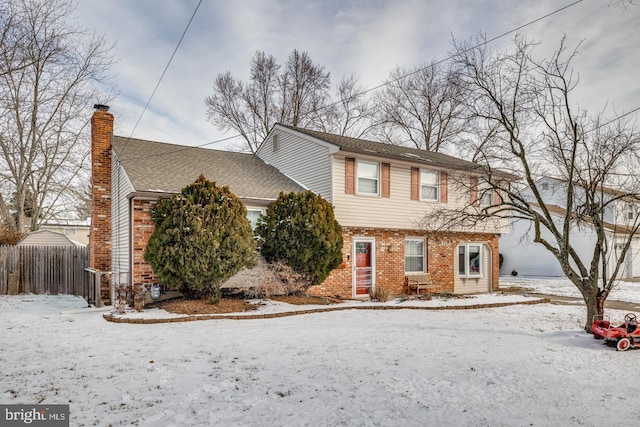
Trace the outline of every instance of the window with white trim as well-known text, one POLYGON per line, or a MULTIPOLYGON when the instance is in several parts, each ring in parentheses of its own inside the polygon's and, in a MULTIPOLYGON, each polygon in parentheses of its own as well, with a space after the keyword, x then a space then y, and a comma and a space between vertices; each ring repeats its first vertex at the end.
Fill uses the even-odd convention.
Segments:
POLYGON ((420 200, 439 201, 439 173, 435 171, 425 170, 420 169, 420 200))
POLYGON ((462 244, 458 246, 458 277, 481 277, 483 274, 483 252, 481 244, 462 244))
POLYGON ((380 170, 379 164, 374 162, 358 161, 357 164, 357 193, 360 194, 379 195, 380 170))
POLYGON ((480 179, 478 185, 478 194, 479 202, 480 206, 485 207, 491 206, 493 203, 493 199, 494 191, 490 183, 484 179, 480 179))
POLYGON ((627 213, 626 218, 628 222, 633 222, 635 218, 635 208, 633 203, 628 203, 627 206, 627 213))
POLYGON ((63 231, 65 236, 72 237, 77 237, 77 228, 73 228, 65 227, 63 231))
POLYGON ((247 217, 251 224, 252 229, 255 229, 258 221, 263 212, 259 209, 247 209, 247 217))
POLYGON ((412 273, 425 272, 426 268, 425 245, 425 241, 422 239, 415 239, 405 239, 405 272, 412 273))

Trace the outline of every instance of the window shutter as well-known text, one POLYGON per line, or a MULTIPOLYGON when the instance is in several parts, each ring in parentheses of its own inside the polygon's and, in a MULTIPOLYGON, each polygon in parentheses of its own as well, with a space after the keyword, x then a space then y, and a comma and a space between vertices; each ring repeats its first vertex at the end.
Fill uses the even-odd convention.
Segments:
POLYGON ((390 163, 381 163, 381 179, 382 183, 381 190, 381 196, 386 198, 390 197, 390 163))
POLYGON ((355 158, 345 158, 345 194, 355 194, 355 158))
POLYGON ((470 202, 472 206, 477 206, 478 204, 478 178, 476 177, 471 177, 470 180, 470 202))
POLYGON ((412 167, 411 170, 411 200, 419 200, 420 177, 420 172, 419 168, 412 167))
POLYGON ((447 203, 448 201, 448 176, 446 172, 440 172, 440 202, 443 203, 447 203))

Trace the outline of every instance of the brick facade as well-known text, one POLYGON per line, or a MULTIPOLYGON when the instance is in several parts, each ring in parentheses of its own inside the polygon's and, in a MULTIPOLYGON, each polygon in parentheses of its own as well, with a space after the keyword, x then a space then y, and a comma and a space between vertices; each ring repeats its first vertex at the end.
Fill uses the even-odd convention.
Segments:
POLYGON ((157 202, 157 200, 133 199, 133 276, 132 280, 135 289, 147 283, 159 283, 159 280, 153 271, 151 266, 144 261, 144 254, 149 239, 155 228, 155 226, 151 218, 150 212, 157 202))
MULTIPOLYGON (((111 268, 111 250, 112 246, 111 237, 111 142, 114 118, 108 111, 108 107, 102 106, 96 106, 97 110, 93 114, 91 121, 91 156, 92 172, 91 176, 92 188, 92 207, 91 226, 89 240, 89 267, 101 272, 109 272, 111 268)), ((109 303, 110 297, 110 281, 108 275, 101 275, 101 296, 103 301, 109 303)))
POLYGON ((405 254, 404 247, 406 238, 424 238, 426 242, 427 262, 427 267, 433 282, 441 286, 443 292, 454 293, 456 284, 455 259, 458 244, 466 242, 476 242, 488 245, 491 250, 491 286, 494 290, 498 288, 499 265, 498 258, 498 248, 499 236, 495 234, 471 233, 444 233, 422 232, 411 230, 360 228, 343 227, 343 264, 331 273, 329 277, 321 284, 310 288, 310 293, 325 296, 339 296, 343 298, 352 298, 353 264, 353 239, 358 237, 375 238, 375 285, 384 287, 393 295, 405 293, 405 254))
MULTIPOLYGON (((375 238, 375 256, 376 286, 383 286, 393 295, 406 294, 405 281, 405 254, 404 247, 406 238, 425 238, 427 255, 427 268, 434 282, 441 286, 443 292, 455 293, 455 258, 458 244, 466 242, 480 242, 488 245, 491 249, 491 288, 497 291, 499 271, 498 250, 499 236, 494 234, 474 233, 443 233, 421 232, 410 230, 364 228, 353 228, 343 227, 343 264, 332 272, 322 284, 310 288, 309 293, 316 295, 352 298, 353 262, 353 239, 360 237, 375 238)), ((154 228, 150 213, 151 208, 157 204, 156 200, 133 199, 133 288, 139 288, 142 284, 159 282, 150 265, 144 261, 144 251, 154 228)))

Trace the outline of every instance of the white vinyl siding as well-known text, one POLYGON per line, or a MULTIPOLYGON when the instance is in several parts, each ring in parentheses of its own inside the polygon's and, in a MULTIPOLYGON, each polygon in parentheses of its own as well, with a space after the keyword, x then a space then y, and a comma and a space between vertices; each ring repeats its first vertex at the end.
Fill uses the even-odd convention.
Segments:
POLYGON ((112 197, 111 210, 112 258, 112 273, 111 277, 114 283, 119 283, 118 280, 123 279, 130 273, 130 242, 131 236, 130 229, 131 225, 130 222, 131 218, 129 209, 130 205, 130 201, 127 196, 134 191, 133 185, 117 160, 115 152, 112 157, 112 197))
MULTIPOLYGON (((256 155, 264 161, 278 169, 284 174, 306 188, 320 195, 328 201, 332 203, 332 187, 331 183, 332 167, 329 145, 298 134, 290 130, 276 128, 275 132, 258 150, 256 155), (277 132, 277 150, 273 150, 273 137, 277 132)), ((341 171, 344 175, 344 167, 341 171)))
POLYGON ((455 267, 454 294, 462 294, 485 293, 491 290, 492 272, 492 252, 489 246, 485 243, 472 242, 474 243, 462 243, 455 248, 455 267), (461 275, 461 269, 465 269, 466 275, 461 275), (465 267, 460 267, 462 262, 465 267), (478 250, 480 255, 478 259, 478 250))
MULTIPOLYGON (((390 197, 360 197, 345 193, 345 157, 353 157, 336 154, 333 158, 333 175, 334 197, 333 202, 336 218, 342 226, 382 228, 392 228, 408 230, 416 230, 421 229, 420 222, 426 215, 443 206, 441 203, 425 203, 419 200, 411 200, 411 167, 416 165, 409 162, 395 161, 391 163, 390 172, 390 197)), ((447 209, 462 209, 468 205, 469 197, 468 184, 459 186, 455 182, 464 182, 455 172, 449 171, 449 184, 447 209)), ((450 231, 473 231, 491 233, 507 233, 509 229, 509 219, 502 219, 495 222, 489 222, 484 226, 480 225, 473 228, 455 229, 450 231)), ((373 157, 360 155, 358 160, 373 161, 384 160, 373 157)))

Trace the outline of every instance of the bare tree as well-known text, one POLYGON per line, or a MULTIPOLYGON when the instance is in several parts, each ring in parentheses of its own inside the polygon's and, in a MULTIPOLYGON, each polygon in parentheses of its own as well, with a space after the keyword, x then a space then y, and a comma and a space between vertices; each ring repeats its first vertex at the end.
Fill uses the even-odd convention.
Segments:
POLYGON ((533 231, 533 241, 541 245, 554 255, 567 277, 580 291, 587 308, 585 329, 590 330, 594 316, 603 314, 605 301, 615 283, 630 247, 640 226, 638 215, 621 222, 622 212, 629 206, 634 206, 637 212, 640 195, 640 178, 636 173, 639 160, 640 138, 636 129, 624 120, 603 121, 600 114, 594 118, 576 108, 572 96, 578 80, 570 65, 578 50, 567 50, 563 39, 557 51, 548 59, 538 60, 533 55, 533 43, 517 36, 514 52, 489 56, 474 44, 456 43, 456 65, 468 85, 464 96, 476 119, 484 121, 485 134, 490 142, 480 148, 478 157, 484 164, 476 171, 478 178, 470 184, 458 183, 477 193, 465 208, 455 212, 442 210, 433 215, 444 228, 477 225, 486 221, 505 219, 528 221, 533 231), (576 228, 589 228, 596 238, 588 258, 581 257, 573 237, 576 228), (556 194, 553 200, 546 199, 539 178, 545 176, 554 177, 563 183, 563 191, 556 194), (522 178, 520 182, 504 182, 495 166, 518 173, 522 178))
POLYGON ((316 116, 313 122, 318 129, 324 132, 360 138, 371 132, 374 113, 371 101, 367 95, 368 90, 358 83, 358 80, 353 74, 342 79, 338 85, 337 90, 337 99, 322 109, 317 111, 316 116))
POLYGON ((214 84, 214 93, 205 99, 208 119, 221 130, 238 132, 243 138, 245 148, 252 152, 256 151, 274 124, 280 122, 289 125, 322 130, 340 130, 346 132, 354 131, 354 123, 364 117, 364 108, 357 102, 364 94, 363 90, 358 88, 356 79, 352 77, 344 80, 338 88, 338 101, 333 100, 330 93, 330 75, 323 66, 315 65, 307 53, 294 50, 290 55, 284 66, 278 64, 275 58, 260 51, 256 52, 251 62, 251 71, 249 81, 245 82, 235 78, 228 72, 217 75, 214 84), (361 111, 354 110, 361 107, 361 111))
POLYGON ((375 98, 376 112, 376 133, 379 139, 394 144, 408 144, 422 150, 438 152, 458 142, 467 126, 467 118, 461 98, 462 82, 454 69, 435 62, 411 71, 399 67, 391 71, 388 79, 375 98))
POLYGON ((98 89, 97 83, 105 81, 105 74, 111 63, 110 49, 102 39, 88 34, 71 23, 75 4, 65 0, 7 0, 2 3, 10 15, 5 21, 10 25, 5 30, 5 44, 2 51, 4 58, 20 58, 20 67, 12 67, 0 75, 0 190, 0 213, 9 209, 5 202, 14 199, 11 218, 5 218, 11 230, 37 229, 41 221, 54 215, 68 195, 71 188, 79 185, 78 180, 84 172, 89 151, 87 134, 89 109, 94 101, 104 99, 106 95, 98 89))

